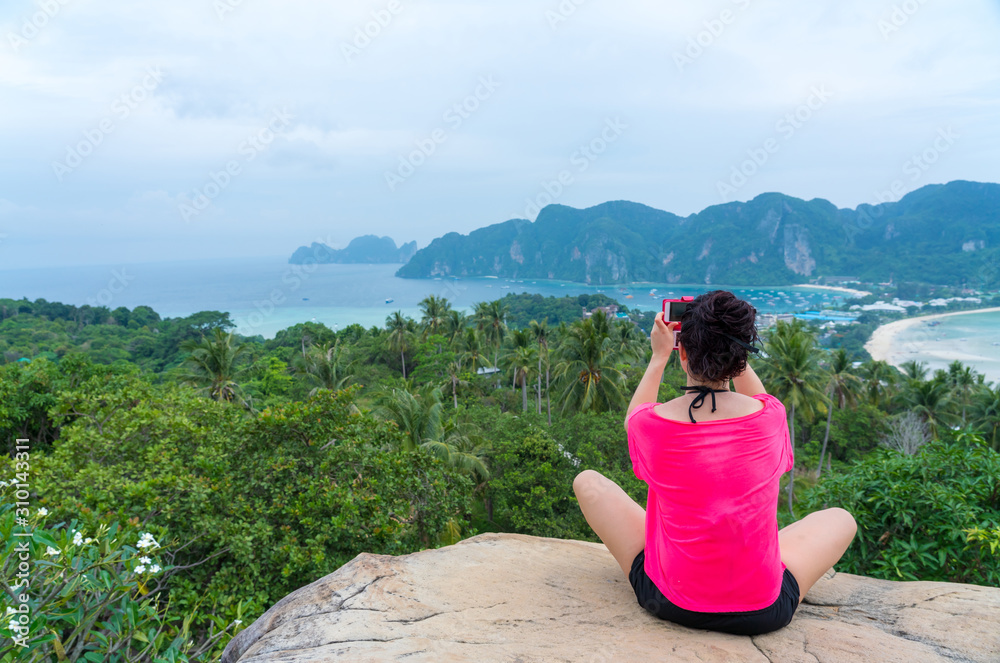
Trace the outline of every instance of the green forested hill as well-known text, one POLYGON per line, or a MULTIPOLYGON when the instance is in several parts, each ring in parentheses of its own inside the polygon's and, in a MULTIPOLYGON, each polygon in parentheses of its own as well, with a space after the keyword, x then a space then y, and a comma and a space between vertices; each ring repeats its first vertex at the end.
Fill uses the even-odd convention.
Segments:
POLYGON ((397 272, 398 277, 422 278, 449 275, 555 279, 604 284, 632 282, 695 283, 741 285, 775 285, 801 283, 820 276, 854 276, 868 282, 915 281, 988 287, 997 283, 1000 263, 1000 184, 957 181, 944 185, 925 186, 894 203, 860 206, 856 210, 840 209, 822 198, 806 201, 776 193, 763 194, 750 201, 717 205, 685 218, 629 201, 611 202, 582 210, 554 204, 543 209, 535 222, 513 220, 476 230, 467 236, 451 233, 433 241, 397 272))

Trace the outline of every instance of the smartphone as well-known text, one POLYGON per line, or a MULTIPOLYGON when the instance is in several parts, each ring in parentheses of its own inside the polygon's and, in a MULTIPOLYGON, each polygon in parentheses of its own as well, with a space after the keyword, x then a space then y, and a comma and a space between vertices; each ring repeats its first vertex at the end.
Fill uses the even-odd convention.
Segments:
POLYGON ((679 345, 681 326, 681 318, 694 298, 693 296, 684 296, 679 299, 663 299, 663 305, 664 319, 665 323, 677 322, 679 324, 675 329, 675 339, 674 348, 677 349, 679 345))

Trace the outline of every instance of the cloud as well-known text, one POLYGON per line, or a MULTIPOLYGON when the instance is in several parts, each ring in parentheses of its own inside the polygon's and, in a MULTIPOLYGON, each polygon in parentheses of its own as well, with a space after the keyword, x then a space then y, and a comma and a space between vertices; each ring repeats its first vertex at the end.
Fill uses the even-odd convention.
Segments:
MULTIPOLYGON (((146 241, 183 258, 208 241, 219 254, 266 253, 327 233, 343 244, 362 231, 420 240, 507 219, 559 172, 609 117, 624 117, 631 127, 557 201, 577 207, 625 198, 683 214, 720 202, 716 184, 820 85, 832 90, 832 97, 737 194, 740 199, 773 190, 848 206, 871 201, 872 191, 897 177, 903 163, 943 126, 952 125, 964 138, 913 186, 953 179, 995 179, 1000 129, 994 121, 1000 100, 1000 55, 993 46, 1000 24, 998 3, 979 0, 919 4, 919 10, 899 17, 893 1, 850 0, 792 4, 769 0, 575 2, 518 0, 408 0, 344 3, 292 0, 280 4, 227 0, 233 11, 217 12, 216 3, 200 0, 153 4, 110 0, 100 3, 69 2, 18 49, 0 38, 0 141, 1 215, 31 214, 32 226, 21 235, 26 246, 67 246, 45 254, 67 261, 86 243, 88 254, 114 262, 120 250, 140 254, 146 241), (193 224, 184 224, 176 212, 235 158, 242 170, 193 224), (390 191, 384 174, 441 127, 448 134, 404 185, 390 191), (246 161, 239 148, 282 107, 296 118, 255 160, 246 161), (455 127, 443 117, 472 94, 482 77, 494 77, 503 84, 455 127), (61 180, 53 168, 109 118, 114 128, 61 180), (161 67, 164 79, 123 118, 114 104, 141 84, 149 67, 161 67)), ((23 0, 0 21, 0 35, 19 34, 38 6, 23 0)))

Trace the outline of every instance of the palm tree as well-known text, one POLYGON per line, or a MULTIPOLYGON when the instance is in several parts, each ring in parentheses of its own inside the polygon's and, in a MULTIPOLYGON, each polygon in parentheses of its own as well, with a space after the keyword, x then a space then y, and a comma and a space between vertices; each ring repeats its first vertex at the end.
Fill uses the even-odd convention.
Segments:
POLYGON ((827 372, 828 378, 826 389, 826 393, 830 401, 828 408, 828 416, 824 438, 816 474, 817 479, 821 476, 823 461, 827 448, 832 420, 832 414, 835 406, 841 409, 855 401, 855 395, 861 388, 861 380, 850 372, 852 363, 845 350, 841 347, 832 354, 829 367, 827 372))
MULTIPOLYGON (((825 399, 822 390, 822 374, 819 367, 814 335, 804 329, 804 325, 789 324, 779 320, 774 332, 768 338, 765 348, 768 357, 762 371, 762 378, 770 391, 789 408, 789 426, 793 455, 795 444, 795 418, 796 412, 810 420, 825 399)), ((793 497, 795 470, 793 463, 788 488, 788 511, 793 514, 793 497)))
POLYGON ((499 352, 501 344, 506 336, 507 328, 505 320, 508 311, 506 306, 501 300, 480 303, 475 305, 475 316, 477 328, 483 333, 485 340, 494 348, 494 366, 498 366, 499 352))
POLYGON ((401 311, 397 311, 386 318, 386 327, 388 331, 387 343, 390 350, 396 352, 400 352, 403 379, 406 380, 406 373, 405 354, 410 348, 410 344, 412 336, 415 330, 415 325, 413 320, 403 315, 401 311))
POLYGON ((531 347, 517 347, 509 356, 510 365, 513 370, 515 378, 515 384, 520 384, 522 392, 522 406, 523 412, 527 412, 528 408, 527 391, 527 382, 530 375, 530 370, 534 365, 538 353, 536 349, 531 347))
POLYGON ((490 365, 483 355, 483 343, 482 334, 476 329, 468 326, 464 331, 459 340, 459 345, 461 352, 461 360, 469 364, 473 373, 477 374, 480 367, 490 365))
POLYGON ((648 342, 644 335, 639 331, 637 326, 629 320, 618 320, 614 327, 614 338, 619 356, 632 361, 637 361, 643 359, 648 342))
POLYGON ((541 414, 541 370, 543 359, 545 364, 546 390, 546 395, 548 419, 548 423, 551 427, 551 401, 549 392, 550 372, 550 366, 548 354, 548 345, 551 333, 546 319, 540 322, 532 320, 529 326, 531 332, 539 346, 538 351, 537 392, 537 413, 541 414))
POLYGON ((445 369, 447 378, 452 390, 454 407, 457 411, 457 388, 467 386, 469 383, 461 377, 463 370, 463 365, 461 360, 456 360, 448 363, 445 369))
POLYGON ((946 382, 937 380, 931 380, 923 382, 911 379, 907 382, 906 386, 900 396, 900 400, 904 406, 920 416, 927 424, 932 436, 937 437, 940 426, 957 423, 957 416, 952 413, 954 402, 950 395, 948 386, 946 382))
POLYGON ((512 389, 516 388, 518 383, 517 370, 514 359, 518 351, 528 348, 531 342, 531 336, 529 331, 525 329, 517 329, 512 332, 509 337, 511 348, 502 359, 505 365, 513 372, 512 389))
POLYGON ((921 381, 925 380, 928 372, 928 367, 926 363, 910 360, 900 364, 899 368, 901 369, 906 379, 921 381))
POLYGON ((248 366, 238 367, 239 359, 250 350, 247 345, 237 343, 232 332, 227 333, 216 327, 213 338, 203 337, 199 340, 189 340, 181 343, 181 349, 191 353, 184 361, 184 372, 183 379, 186 383, 199 386, 201 390, 206 391, 214 400, 232 402, 236 396, 239 386, 235 380, 246 375, 252 370, 248 366))
POLYGON ((961 404, 962 410, 961 420, 963 427, 967 422, 967 409, 968 405, 977 385, 977 377, 975 371, 970 367, 964 366, 960 361, 956 360, 949 365, 947 375, 947 380, 957 402, 961 404))
POLYGON ((338 339, 332 344, 328 343, 313 348, 305 357, 297 358, 295 364, 296 372, 315 384, 314 388, 310 391, 310 396, 314 396, 319 389, 327 389, 333 391, 341 389, 352 379, 347 369, 348 363, 347 353, 338 339))
POLYGON ((403 449, 407 451, 421 450, 438 458, 448 465, 481 481, 490 477, 486 461, 489 449, 471 427, 453 418, 445 418, 441 388, 430 387, 414 392, 411 387, 404 389, 383 387, 377 395, 376 415, 386 420, 395 422, 404 437, 403 449))
POLYGON ((464 313, 452 309, 448 311, 444 326, 446 335, 450 344, 454 345, 461 337, 467 327, 468 319, 464 313))
POLYGON ((861 377, 866 384, 865 390, 869 403, 879 408, 890 400, 899 376, 899 372, 883 360, 865 362, 860 369, 861 377))
POLYGON ((559 347, 555 376, 563 388, 559 400, 562 405, 561 410, 602 412, 626 407, 626 399, 622 390, 626 377, 616 366, 618 359, 613 341, 607 336, 602 334, 601 324, 593 322, 595 317, 577 322, 570 326, 559 347))
POLYGON ((1000 452, 1000 383, 993 390, 986 386, 976 393, 973 400, 971 414, 971 424, 978 431, 982 433, 985 439, 992 447, 996 451, 1000 452))
POLYGON ((446 326, 451 308, 450 304, 446 298, 435 296, 437 295, 430 295, 419 303, 422 314, 421 324, 430 335, 439 333, 446 326))

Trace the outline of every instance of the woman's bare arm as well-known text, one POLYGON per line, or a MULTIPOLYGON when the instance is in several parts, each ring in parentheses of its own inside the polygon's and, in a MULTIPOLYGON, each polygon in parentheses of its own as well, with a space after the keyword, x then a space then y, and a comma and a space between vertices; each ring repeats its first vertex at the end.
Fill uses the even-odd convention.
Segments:
POLYGON ((744 395, 751 396, 767 393, 761 381, 748 362, 745 371, 740 375, 732 379, 736 392, 744 395))
POLYGON ((627 432, 628 417, 635 408, 645 403, 656 402, 658 395, 660 383, 674 343, 674 333, 677 323, 665 324, 662 313, 657 313, 651 334, 652 358, 631 400, 627 410, 624 425, 627 432))

